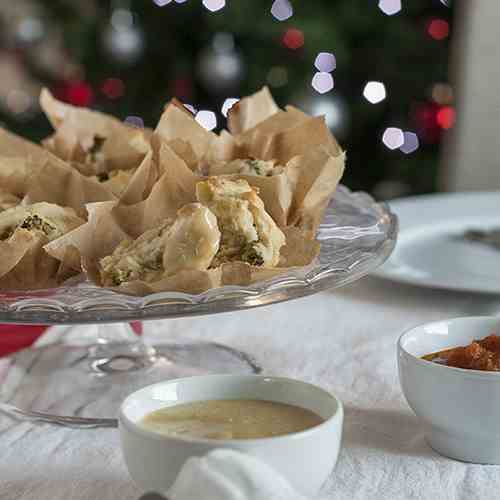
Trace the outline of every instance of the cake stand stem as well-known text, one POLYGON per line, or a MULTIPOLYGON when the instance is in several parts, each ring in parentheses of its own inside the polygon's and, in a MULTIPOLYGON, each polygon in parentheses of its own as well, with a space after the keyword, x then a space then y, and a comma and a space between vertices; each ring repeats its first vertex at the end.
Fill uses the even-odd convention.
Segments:
POLYGON ((80 326, 65 331, 59 343, 25 349, 0 361, 0 403, 26 411, 42 412, 46 422, 53 416, 55 422, 62 416, 74 416, 88 418, 91 426, 100 426, 102 419, 116 419, 121 402, 132 392, 147 385, 166 380, 200 374, 229 373, 259 373, 261 369, 251 356, 230 347, 212 342, 195 342, 177 343, 169 342, 169 321, 155 325, 155 334, 148 335, 149 323, 126 323, 80 326))
POLYGON ((94 371, 107 374, 128 372, 147 368, 153 365, 157 360, 157 354, 155 348, 147 344, 139 335, 142 331, 142 325, 139 323, 115 323, 111 324, 101 324, 97 326, 97 336, 94 344, 90 346, 88 354, 89 358, 90 366, 94 371))

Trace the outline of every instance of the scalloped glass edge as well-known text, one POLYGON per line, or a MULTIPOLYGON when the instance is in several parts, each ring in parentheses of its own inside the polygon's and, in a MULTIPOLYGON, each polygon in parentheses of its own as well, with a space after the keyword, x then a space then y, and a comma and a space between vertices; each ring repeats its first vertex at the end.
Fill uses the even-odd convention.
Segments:
POLYGON ((317 237, 321 244, 321 251, 317 262, 304 268, 295 268, 284 274, 247 287, 229 286, 213 289, 196 295, 174 292, 163 292, 141 297, 129 296, 95 286, 79 277, 58 288, 28 291, 0 291, 0 322, 7 323, 70 324, 96 323, 156 319, 218 313, 251 308, 285 301, 309 295, 348 284, 373 271, 389 257, 396 243, 398 228, 397 218, 386 203, 378 203, 369 195, 363 192, 352 192, 347 187, 339 185, 324 215, 317 237))

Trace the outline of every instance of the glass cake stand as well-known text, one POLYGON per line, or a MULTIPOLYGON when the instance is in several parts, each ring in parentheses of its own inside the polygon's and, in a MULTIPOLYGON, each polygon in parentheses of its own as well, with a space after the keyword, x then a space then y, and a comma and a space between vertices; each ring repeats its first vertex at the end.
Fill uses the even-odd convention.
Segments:
POLYGON ((367 193, 353 192, 340 185, 326 211, 317 236, 321 244, 320 256, 314 264, 247 287, 227 286, 195 295, 173 292, 164 292, 142 297, 133 297, 96 287, 79 277, 56 289, 27 291, 0 291, 0 323, 62 325, 71 325, 62 341, 45 346, 26 349, 0 361, 0 411, 21 415, 16 408, 26 412, 40 412, 39 418, 52 420, 58 416, 76 416, 82 420, 61 422, 79 425, 115 425, 118 406, 123 398, 133 390, 157 381, 200 373, 259 373, 261 368, 253 356, 213 342, 176 344, 168 342, 168 322, 156 323, 154 329, 164 328, 165 343, 148 344, 147 330, 154 322, 147 321, 235 311, 273 304, 314 294, 324 290, 343 286, 357 280, 374 270, 386 260, 395 246, 398 227, 397 219, 386 204, 376 203, 367 193))

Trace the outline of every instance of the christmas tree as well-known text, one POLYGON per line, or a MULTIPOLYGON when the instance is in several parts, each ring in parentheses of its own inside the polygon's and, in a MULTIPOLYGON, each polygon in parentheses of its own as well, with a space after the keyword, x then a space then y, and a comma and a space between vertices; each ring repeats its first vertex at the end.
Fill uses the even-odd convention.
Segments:
POLYGON ((38 108, 37 97, 42 86, 48 86, 61 100, 106 111, 136 125, 154 126, 166 102, 174 95, 191 108, 205 127, 218 130, 225 127, 225 114, 236 99, 268 85, 280 105, 291 103, 313 114, 322 114, 348 154, 348 167, 344 182, 352 188, 370 191, 381 197, 435 190, 440 145, 444 133, 454 122, 453 90, 448 81, 448 60, 452 10, 448 0, 318 0, 312 1, 280 0, 19 0, 0 5, 0 119, 7 128, 37 141, 50 134, 50 126, 38 108))

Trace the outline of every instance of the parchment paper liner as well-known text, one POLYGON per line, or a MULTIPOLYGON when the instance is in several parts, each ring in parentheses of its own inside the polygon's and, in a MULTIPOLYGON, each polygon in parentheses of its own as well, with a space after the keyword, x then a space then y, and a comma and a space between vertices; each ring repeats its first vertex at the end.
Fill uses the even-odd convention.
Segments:
POLYGON ((209 166, 212 162, 243 158, 271 159, 285 167, 282 173, 269 177, 242 175, 236 175, 258 189, 268 212, 281 228, 291 225, 304 225, 310 233, 314 233, 321 218, 319 212, 324 209, 329 198, 324 194, 333 193, 344 169, 345 156, 326 125, 323 117, 312 117, 290 106, 284 111, 279 110, 268 90, 264 88, 252 96, 243 99, 229 111, 228 120, 233 135, 224 130, 219 136, 207 131, 197 123, 192 114, 175 99, 167 105, 151 141, 153 152, 139 168, 121 199, 123 203, 130 204, 140 202, 169 166, 167 160, 158 153, 162 143, 166 143, 201 181, 210 170, 209 166), (325 169, 314 168, 313 174, 306 174, 310 162, 316 164, 319 149, 323 154, 325 169), (321 178, 322 189, 314 182, 313 175, 321 178), (336 159, 326 162, 326 155, 336 159), (316 199, 317 195, 321 198, 321 204, 316 199), (307 189, 311 192, 306 199, 307 189))
POLYGON ((44 162, 48 154, 42 147, 5 130, 0 127, 0 187, 4 190, 20 197, 25 195, 29 178, 36 170, 38 166, 44 162))
POLYGON ((40 104, 56 132, 43 142, 44 146, 58 157, 73 164, 83 174, 89 176, 116 169, 125 170, 138 167, 150 149, 149 142, 150 131, 129 126, 109 115, 96 111, 72 106, 56 100, 47 89, 43 89, 40 96, 40 104), (105 139, 98 155, 99 161, 93 162, 86 161, 89 149, 94 146, 96 138, 105 139))
POLYGON ((23 203, 31 204, 44 201, 66 207, 72 207, 80 217, 86 218, 87 213, 85 207, 86 203, 116 199, 116 197, 100 183, 84 176, 51 154, 47 154, 41 158, 33 173, 28 179, 25 196, 23 203))
MULTIPOLYGON (((0 241, 0 289, 37 289, 55 286, 63 280, 75 273, 75 269, 68 273, 67 257, 66 252, 61 255, 61 259, 57 259, 49 255, 43 248, 48 239, 45 235, 23 229, 17 229, 9 240, 0 241)), ((74 215, 66 214, 68 221, 73 225, 81 223, 74 215)))
POLYGON ((79 216, 86 217, 85 203, 104 200, 113 200, 117 198, 102 184, 81 174, 62 160, 58 158, 43 148, 6 131, 0 128, 0 188, 19 197, 25 197, 23 202, 29 204, 43 201, 73 208, 79 216))
POLYGON ((12 194, 0 188, 0 213, 4 210, 11 208, 17 205, 21 202, 21 199, 15 195, 12 194))
POLYGON ((168 219, 174 219, 179 208, 195 200, 195 184, 205 178, 199 170, 205 168, 210 161, 246 157, 240 155, 258 151, 261 158, 274 159, 284 166, 283 173, 270 177, 236 175, 231 177, 243 178, 259 189, 267 210, 287 235, 287 244, 282 249, 279 267, 270 269, 250 266, 244 263, 229 263, 216 270, 191 272, 185 271, 173 277, 153 284, 134 282, 121 285, 117 290, 138 295, 165 290, 190 291, 194 293, 225 284, 245 285, 281 274, 293 268, 310 265, 319 252, 319 244, 314 237, 323 212, 343 173, 345 156, 321 118, 313 118, 291 107, 279 112, 268 92, 262 91, 254 96, 244 99, 236 109, 232 127, 241 132, 234 136, 225 131, 218 136, 203 129, 183 106, 174 101, 168 105, 151 140, 152 150, 144 160, 120 202, 89 204, 89 223, 45 246, 47 252, 60 259, 71 260, 75 269, 79 264, 75 256, 78 249, 83 266, 93 281, 100 285, 97 264, 99 259, 110 254, 125 237, 134 239, 168 219), (147 199, 136 202, 148 192, 147 199), (240 115, 253 112, 249 118, 240 115), (258 106, 253 106, 253 100, 258 100, 258 106), (68 259, 68 253, 73 255, 73 259, 68 259))
MULTIPOLYGON (((168 163, 168 167, 160 180, 155 185, 150 195, 145 201, 129 206, 113 202, 95 203, 87 205, 89 222, 45 246, 45 250, 55 258, 64 259, 77 270, 80 265, 80 260, 85 271, 96 284, 101 285, 97 264, 99 259, 112 253, 118 244, 125 239, 135 239, 146 231, 156 227, 168 219, 173 220, 176 216, 177 210, 186 204, 195 201, 195 187, 200 178, 163 142, 160 148, 160 159, 168 163), (69 252, 72 258, 68 258, 68 251, 71 247, 73 253, 69 252)), ((283 247, 279 268, 264 269, 241 263, 233 263, 225 264, 217 269, 202 271, 185 271, 169 278, 153 283, 139 281, 127 283, 113 289, 126 293, 141 295, 162 291, 181 291, 195 293, 227 284, 237 284, 244 285, 281 274, 292 266, 303 266, 311 263, 319 252, 319 243, 313 240, 307 240, 303 232, 298 228, 286 228, 287 244, 283 247)))

